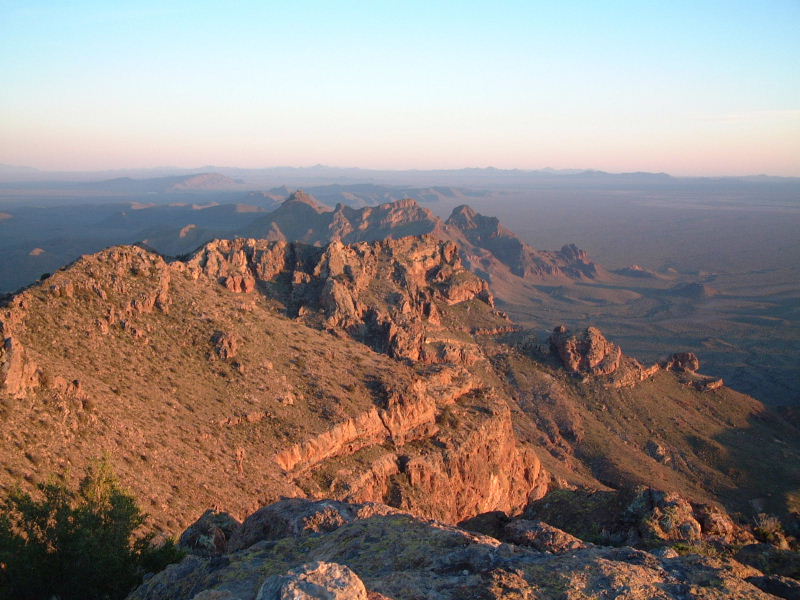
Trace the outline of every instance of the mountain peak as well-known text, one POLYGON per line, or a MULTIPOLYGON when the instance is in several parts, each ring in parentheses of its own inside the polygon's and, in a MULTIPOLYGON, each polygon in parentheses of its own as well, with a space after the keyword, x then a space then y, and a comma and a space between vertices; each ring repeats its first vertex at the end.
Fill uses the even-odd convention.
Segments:
POLYGON ((447 220, 447 224, 456 226, 462 229, 475 227, 475 219, 480 216, 476 211, 466 204, 457 206, 453 209, 450 216, 447 220))
POLYGON ((397 209, 418 208, 419 206, 418 202, 412 198, 404 198, 387 204, 391 205, 391 207, 397 209))
POLYGON ((315 197, 307 193, 301 189, 297 189, 296 191, 290 194, 286 200, 282 203, 281 207, 289 207, 295 205, 305 205, 311 207, 316 213, 330 212, 330 208, 329 208, 317 201, 315 197))

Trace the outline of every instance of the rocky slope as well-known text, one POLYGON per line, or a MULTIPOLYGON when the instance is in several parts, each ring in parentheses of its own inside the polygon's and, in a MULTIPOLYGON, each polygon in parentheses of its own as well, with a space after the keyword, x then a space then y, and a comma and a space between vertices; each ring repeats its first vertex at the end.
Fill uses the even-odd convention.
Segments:
POLYGON ((485 283, 464 269, 454 245, 427 238, 409 238, 394 242, 319 247, 250 240, 212 242, 184 261, 170 262, 140 247, 120 247, 87 257, 13 298, 3 309, 0 325, 4 342, 0 363, 4 433, 1 452, 4 484, 41 481, 53 473, 78 473, 91 458, 110 452, 120 473, 163 527, 185 524, 199 509, 216 504, 240 513, 281 494, 329 496, 386 502, 452 522, 492 508, 517 509, 546 490, 547 476, 533 451, 516 443, 509 406, 478 373, 489 366, 476 338, 514 328, 494 307, 485 283))
MULTIPOLYGON (((784 592, 784 599, 797 592, 796 580, 769 575, 729 558, 710 558, 697 555, 679 556, 673 550, 651 553, 629 547, 606 547, 583 544, 549 544, 546 551, 532 547, 525 538, 509 543, 433 521, 425 521, 381 505, 356 505, 326 502, 285 501, 253 513, 242 525, 231 523, 230 548, 221 549, 209 558, 205 552, 191 555, 152 578, 130 595, 130 600, 253 599, 266 600, 295 598, 376 599, 407 600, 419 598, 458 599, 466 598, 657 599, 776 599, 765 590, 784 592)), ((550 527, 556 538, 560 531, 550 527)))

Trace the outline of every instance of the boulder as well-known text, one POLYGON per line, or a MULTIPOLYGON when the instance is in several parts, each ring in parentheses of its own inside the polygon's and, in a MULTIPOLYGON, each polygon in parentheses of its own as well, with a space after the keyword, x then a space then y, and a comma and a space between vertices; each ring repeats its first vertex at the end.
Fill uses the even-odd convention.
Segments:
POLYGON ((777 575, 769 576, 756 576, 748 577, 747 581, 756 587, 765 592, 786 600, 800 600, 800 582, 794 579, 777 575))
POLYGON ((523 519, 516 519, 507 524, 504 529, 504 541, 519 545, 529 546, 539 551, 555 553, 559 553, 582 549, 591 545, 564 531, 541 521, 534 521, 523 519))
POLYGON ((228 543, 232 536, 240 529, 242 524, 228 513, 209 509, 194 523, 184 531, 179 540, 179 545, 188 552, 202 556, 220 555, 226 552, 228 548, 228 543))
POLYGON ((615 372, 619 366, 622 355, 621 349, 615 344, 608 341, 599 329, 592 327, 588 327, 578 334, 572 334, 564 325, 555 328, 550 338, 551 350, 557 354, 566 368, 573 373, 596 375, 609 375, 615 372))
POLYGON ((256 596, 256 600, 367 600, 367 593, 363 583, 353 571, 346 566, 335 563, 316 561, 289 571, 286 575, 269 577, 264 583, 256 596))
POLYGON ((216 355, 223 360, 229 360, 235 357, 239 349, 240 341, 236 335, 217 330, 212 336, 211 341, 216 355))
POLYGON ((284 498, 277 502, 262 508, 250 515, 234 533, 229 545, 232 551, 247 548, 260 541, 280 539, 289 536, 300 536, 323 532, 330 532, 348 523, 378 514, 390 514, 400 512, 385 505, 371 503, 353 504, 331 500, 314 501, 302 498, 284 498))

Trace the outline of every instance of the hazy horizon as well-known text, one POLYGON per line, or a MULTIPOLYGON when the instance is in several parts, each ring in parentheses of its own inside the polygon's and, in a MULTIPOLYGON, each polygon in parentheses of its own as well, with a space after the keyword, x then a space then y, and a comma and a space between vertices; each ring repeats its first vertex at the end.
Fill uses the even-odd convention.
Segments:
POLYGON ((779 0, 765 4, 701 2, 650 6, 635 2, 550 4, 525 2, 409 3, 363 7, 355 3, 298 2, 291 5, 255 2, 135 3, 78 2, 63 6, 0 1, 0 71, 5 87, 0 99, 0 163, 60 171, 83 171, 151 168, 155 165, 235 165, 242 168, 262 168, 266 165, 356 165, 364 169, 423 170, 493 166, 499 169, 587 169, 614 172, 665 172, 679 176, 800 175, 799 3, 779 0))
POLYGON ((348 171, 360 171, 382 173, 397 173, 414 172, 425 173, 492 170, 500 172, 541 173, 551 172, 556 175, 579 174, 596 172, 611 175, 664 175, 679 179, 771 177, 775 178, 798 179, 800 175, 778 175, 761 172, 753 172, 737 174, 669 172, 665 170, 657 170, 645 171, 629 169, 610 171, 578 166, 572 167, 554 168, 550 166, 534 167, 513 167, 503 168, 492 165, 469 165, 463 166, 418 168, 368 167, 357 165, 303 164, 244 165, 230 164, 181 165, 175 164, 132 166, 123 166, 93 169, 94 168, 50 169, 42 168, 35 165, 28 165, 0 163, 0 168, 4 168, 13 173, 29 170, 46 175, 72 174, 143 173, 142 178, 175 175, 212 173, 216 170, 266 171, 273 170, 305 170, 322 169, 348 171))

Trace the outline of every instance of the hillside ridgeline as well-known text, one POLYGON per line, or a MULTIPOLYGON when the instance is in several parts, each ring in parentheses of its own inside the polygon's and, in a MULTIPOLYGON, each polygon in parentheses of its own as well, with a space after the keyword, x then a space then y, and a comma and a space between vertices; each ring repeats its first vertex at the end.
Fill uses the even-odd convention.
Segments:
POLYGON ((695 364, 636 367, 598 332, 584 332, 574 344, 562 328, 553 333, 554 351, 518 329, 495 307, 487 283, 466 269, 455 244, 425 236, 346 245, 339 241, 323 246, 248 239, 212 241, 185 259, 169 261, 141 247, 117 247, 86 257, 10 299, 0 314, 3 342, 0 366, 5 433, 2 442, 2 485, 32 484, 56 473, 76 473, 92 458, 109 452, 126 484, 141 497, 158 525, 175 531, 211 505, 242 515, 284 495, 380 502, 453 523, 490 510, 518 511, 553 487, 648 484, 745 509, 755 500, 781 510, 790 509, 797 486, 797 435, 792 425, 773 417, 756 401, 723 387, 703 392, 693 385, 695 364), (617 358, 594 360, 597 347, 617 358))

